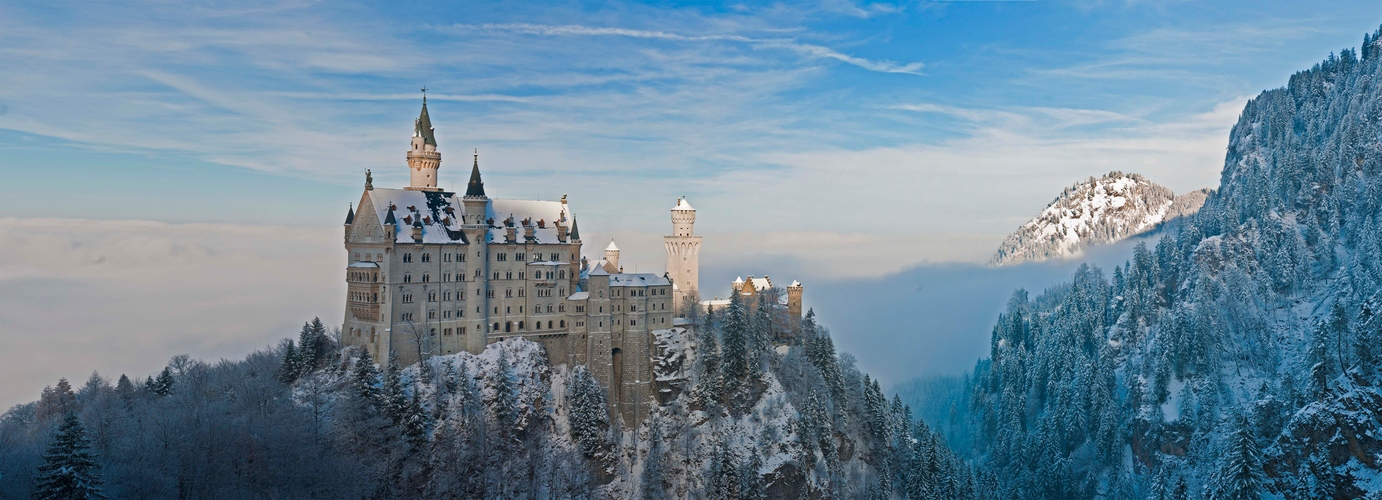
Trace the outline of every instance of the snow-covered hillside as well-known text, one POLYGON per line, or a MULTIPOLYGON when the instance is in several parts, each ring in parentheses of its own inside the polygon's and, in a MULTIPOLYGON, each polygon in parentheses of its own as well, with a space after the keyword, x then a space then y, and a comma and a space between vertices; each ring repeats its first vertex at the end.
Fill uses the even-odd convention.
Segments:
POLYGON ((1068 187, 1038 215, 1007 237, 991 259, 991 264, 1000 265, 1076 256, 1087 246, 1114 242, 1150 230, 1163 222, 1196 212, 1204 201, 1206 190, 1197 191, 1178 197, 1169 189, 1151 182, 1140 175, 1112 172, 1098 178, 1091 178, 1068 187))

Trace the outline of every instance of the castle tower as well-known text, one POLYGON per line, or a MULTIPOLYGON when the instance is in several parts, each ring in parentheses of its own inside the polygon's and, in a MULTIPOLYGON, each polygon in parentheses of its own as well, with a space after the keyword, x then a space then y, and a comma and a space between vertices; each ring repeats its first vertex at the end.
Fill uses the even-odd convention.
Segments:
POLYGON ((787 308, 788 310, 789 334, 795 336, 799 330, 802 319, 802 299, 803 287, 799 282, 794 280, 786 289, 788 295, 787 308))
POLYGON ((410 170, 410 184, 406 189, 414 190, 435 191, 439 190, 437 176, 441 158, 440 154, 437 150, 437 145, 426 104, 426 99, 424 94, 422 108, 419 116, 415 121, 415 130, 412 138, 411 147, 407 154, 407 160, 410 170))
MULTIPOLYGON (((482 257, 475 264, 480 276, 489 276, 491 271, 488 257, 489 231, 488 213, 490 201, 485 192, 478 165, 478 150, 474 154, 472 170, 465 193, 462 198, 463 212, 461 219, 461 227, 473 246, 470 250, 478 257, 482 257)), ((481 286, 472 298, 480 321, 475 330, 476 335, 468 336, 466 349, 473 353, 480 353, 487 344, 488 335, 491 331, 490 313, 491 309, 488 296, 489 281, 484 279, 476 279, 477 284, 481 286)))
POLYGON ((682 310, 684 297, 698 297, 698 260, 701 237, 693 235, 696 211, 683 197, 677 203, 671 211, 673 226, 673 235, 664 237, 667 259, 666 271, 673 283, 673 306, 678 311, 682 310))
POLYGON ((619 261, 620 251, 613 240, 611 241, 604 251, 604 258, 611 267, 616 270, 620 269, 619 261))

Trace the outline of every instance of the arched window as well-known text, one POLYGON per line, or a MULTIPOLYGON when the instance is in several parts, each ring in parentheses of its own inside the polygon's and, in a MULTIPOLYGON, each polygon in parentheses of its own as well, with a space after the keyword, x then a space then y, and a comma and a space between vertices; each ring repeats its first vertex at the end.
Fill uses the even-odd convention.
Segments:
POLYGON ((558 271, 558 278, 560 279, 564 279, 566 278, 565 273, 566 275, 565 270, 562 270, 558 271))
POLYGON ((526 290, 524 289, 519 289, 518 292, 518 296, 521 297, 525 297, 525 294, 526 290))
POLYGON ((564 320, 561 320, 559 323, 561 328, 565 328, 566 326, 566 324, 564 320))
POLYGON ((558 312, 565 312, 565 309, 564 304, 558 304, 558 312))
POLYGON ((519 330, 523 330, 524 328, 524 321, 519 321, 518 324, 518 328, 519 330))
POLYGON ((512 330, 513 322, 505 322, 505 327, 504 331, 507 332, 511 332, 512 330))
POLYGON ((405 283, 411 283, 412 279, 410 274, 405 273, 403 281, 405 283))
POLYGON ((547 327, 548 329, 552 329, 553 327, 553 322, 549 320, 548 323, 547 327))
POLYGON ((425 272, 422 276, 422 282, 427 283, 425 282, 430 282, 430 274, 426 273, 425 272))

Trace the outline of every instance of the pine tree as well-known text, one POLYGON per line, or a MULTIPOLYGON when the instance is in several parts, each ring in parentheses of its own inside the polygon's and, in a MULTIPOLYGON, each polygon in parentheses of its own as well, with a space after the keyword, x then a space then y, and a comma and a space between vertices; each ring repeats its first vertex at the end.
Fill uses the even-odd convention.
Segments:
POLYGON ((43 464, 39 466, 33 498, 37 500, 81 500, 97 498, 104 498, 100 488, 102 481, 98 472, 98 467, 89 450, 89 443, 82 425, 75 415, 68 414, 56 432, 48 448, 43 455, 43 464))
POLYGON ((1213 500, 1254 500, 1260 498, 1263 492, 1262 457, 1253 434, 1250 420, 1244 415, 1236 415, 1235 420, 1235 429, 1229 440, 1229 447, 1214 478, 1212 496, 1213 500))
POLYGON ((375 407, 379 404, 380 392, 377 386, 380 374, 367 350, 363 351, 360 356, 355 362, 355 366, 351 378, 352 392, 358 403, 370 407, 375 407))
POLYGON ((514 373, 505 353, 501 351, 498 361, 498 366, 493 379, 494 398, 489 402, 489 406, 502 432, 507 435, 514 431, 519 415, 517 382, 514 373))
POLYGON ((149 380, 148 387, 151 392, 158 396, 162 397, 170 395, 174 389, 175 382, 170 369, 166 366, 157 377, 149 380))
POLYGON ((36 416, 40 422, 47 422, 56 418, 62 418, 77 411, 77 401, 69 383, 65 378, 60 378, 55 387, 46 387, 42 392, 36 411, 36 416))
POLYGON ((725 438, 721 437, 718 441, 710 461, 710 469, 707 474, 706 497, 711 500, 732 500, 740 498, 742 482, 740 476, 740 467, 725 438))
POLYGON ((716 405, 722 396, 723 379, 721 371, 721 364, 720 349, 718 339, 711 325, 711 321, 707 320, 705 326, 701 327, 697 335, 696 350, 697 385, 693 393, 696 403, 704 407, 711 407, 716 405))
POLYGON ((664 437, 663 432, 662 418, 659 413, 654 413, 650 419, 649 437, 647 454, 640 479, 640 487, 641 497, 645 500, 661 500, 668 497, 665 487, 665 472, 666 452, 662 441, 664 437))
POLYGON ((285 384, 291 384, 297 380, 299 371, 299 355, 297 351, 295 343, 290 339, 285 339, 283 343, 283 359, 276 377, 285 384))
POLYGON ((578 365, 575 369, 566 394, 571 436, 581 451, 588 457, 598 457, 608 446, 609 417, 603 391, 585 365, 578 365))
POLYGON ((746 380, 750 373, 750 349, 748 335, 748 321, 744 303, 739 293, 732 293, 730 303, 726 311, 724 324, 722 328, 724 365, 725 397, 732 397, 740 389, 740 384, 746 380))

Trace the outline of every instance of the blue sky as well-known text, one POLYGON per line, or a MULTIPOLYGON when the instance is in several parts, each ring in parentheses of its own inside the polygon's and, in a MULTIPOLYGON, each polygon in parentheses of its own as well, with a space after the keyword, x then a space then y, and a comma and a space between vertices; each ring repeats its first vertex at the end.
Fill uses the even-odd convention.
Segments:
MULTIPOLYGON (((804 281, 812 297, 867 298, 830 282, 901 290, 905 280, 952 280, 961 274, 920 264, 985 262, 1004 237, 1074 181, 1115 170, 1139 173, 1178 192, 1217 185, 1228 133, 1246 99, 1345 47, 1356 47, 1382 20, 1377 2, 999 1, 688 3, 414 2, 0 2, 0 336, 16 348, 0 354, 0 403, 30 399, 59 376, 80 379, 90 372, 146 374, 173 354, 234 357, 293 333, 302 319, 341 315, 339 227, 348 203, 358 199, 366 168, 385 186, 407 183, 404 155, 424 85, 443 158, 441 185, 462 186, 476 147, 491 197, 555 199, 568 192, 591 253, 618 237, 626 267, 660 270, 669 208, 683 194, 699 209, 697 231, 704 235, 702 290, 749 273, 804 281)), ((987 332, 920 321, 915 329, 827 318, 843 346, 892 382, 920 372, 962 370, 987 343, 987 332), (930 339, 976 340, 974 346, 927 355, 956 361, 943 367, 882 359, 873 336, 879 328, 935 348, 930 339)), ((986 325, 1009 288, 983 275, 996 295, 973 323, 986 325)))
POLYGON ((63 3, 7 2, 0 8, 0 139, 0 215, 334 226, 370 167, 385 185, 405 183, 402 155, 421 86, 428 86, 444 159, 443 182, 462 183, 470 150, 479 148, 487 179, 499 196, 554 198, 569 191, 592 227, 661 231, 669 199, 686 194, 699 202, 708 231, 806 231, 920 235, 955 243, 951 251, 936 250, 931 260, 965 260, 968 250, 990 246, 1074 180, 1116 169, 1136 171, 1180 191, 1216 184, 1226 134, 1243 100, 1344 46, 1353 46, 1382 20, 1375 4, 1360 2, 950 2, 864 3, 828 0, 774 3, 666 2, 647 3, 407 2, 63 3), (832 200, 839 196, 856 200, 853 211, 832 200))

